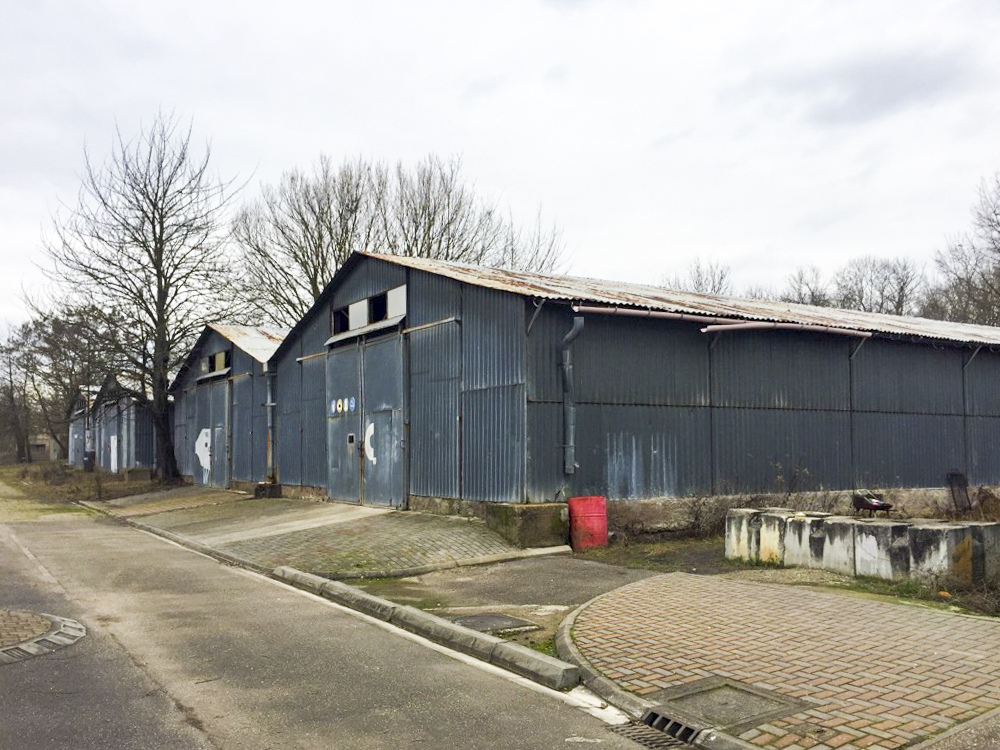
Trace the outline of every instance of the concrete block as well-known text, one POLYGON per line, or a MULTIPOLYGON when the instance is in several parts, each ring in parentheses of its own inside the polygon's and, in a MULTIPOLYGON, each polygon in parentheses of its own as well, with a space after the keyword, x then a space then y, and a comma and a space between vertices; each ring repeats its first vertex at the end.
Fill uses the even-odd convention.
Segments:
POLYGON ((282 566, 275 569, 272 573, 273 577, 314 593, 320 594, 322 587, 330 581, 325 578, 286 566, 282 566))
POLYGON ((389 621, 394 625, 418 634, 454 649, 488 662, 495 647, 505 642, 502 638, 479 632, 410 606, 398 606, 393 612, 389 621))
POLYGON ((978 584, 989 583, 1000 583, 1000 523, 988 522, 964 522, 970 530, 973 542, 973 563, 972 578, 974 583, 978 584))
POLYGON ((949 579, 971 585, 973 578, 973 537, 968 525, 936 523, 936 524, 913 524, 909 530, 910 571, 911 577, 933 583, 949 579))
POLYGON ((784 564, 791 566, 818 569, 823 568, 823 558, 825 542, 824 522, 827 515, 801 513, 786 519, 784 564))
POLYGON ((388 622, 399 605, 338 581, 326 581, 320 592, 323 596, 343 605, 362 612, 378 619, 388 622))
POLYGON ((825 519, 823 527, 824 538, 823 549, 823 568, 834 572, 855 576, 855 528, 857 521, 853 518, 841 516, 832 516, 825 519))
POLYGON ((759 542, 758 559, 762 562, 783 565, 785 561, 785 546, 786 524, 788 519, 794 517, 795 512, 787 509, 767 509, 760 515, 759 542))
POLYGON ((573 687, 580 682, 580 671, 578 667, 533 650, 515 643, 503 642, 494 648, 490 661, 495 665, 527 677, 551 688, 561 690, 573 687))
POLYGON ((752 562, 759 560, 760 543, 761 511, 755 509, 735 508, 729 510, 726 518, 725 555, 727 559, 739 559, 752 562))
POLYGON ((908 578, 910 570, 909 525, 903 521, 873 520, 857 520, 855 528, 855 574, 859 576, 870 576, 890 580, 908 578))

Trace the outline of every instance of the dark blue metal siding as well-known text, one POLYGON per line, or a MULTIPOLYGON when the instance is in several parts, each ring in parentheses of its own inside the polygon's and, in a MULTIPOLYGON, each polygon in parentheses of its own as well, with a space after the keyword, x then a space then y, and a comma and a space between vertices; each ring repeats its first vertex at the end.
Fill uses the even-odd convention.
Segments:
POLYGON ((1000 353, 990 351, 983 349, 969 362, 969 358, 975 350, 967 350, 965 359, 968 363, 965 369, 968 414, 982 416, 1000 416, 1000 353))
POLYGON ((545 303, 532 324, 530 322, 535 313, 535 306, 528 300, 525 310, 525 318, 531 327, 526 336, 527 349, 526 364, 527 370, 528 400, 532 402, 553 402, 562 400, 561 350, 560 343, 572 325, 572 314, 565 306, 545 303))
POLYGON ((133 402, 132 407, 135 416, 132 422, 134 433, 134 439, 132 453, 135 467, 154 469, 157 464, 156 459, 155 432, 151 414, 148 409, 133 402))
POLYGON ((528 502, 546 502, 563 499, 572 494, 586 494, 575 491, 577 486, 563 471, 562 404, 547 402, 528 402, 526 414, 527 432, 527 465, 526 494, 528 502))
POLYGON ((267 479, 266 453, 267 449, 267 386, 262 364, 254 362, 254 376, 252 380, 252 428, 253 436, 250 461, 252 480, 259 482, 267 479))
POLYGON ((312 487, 326 487, 327 483, 326 364, 325 357, 315 357, 302 361, 301 366, 302 370, 301 401, 302 405, 301 420, 302 431, 301 438, 301 455, 302 459, 301 484, 312 487))
POLYGON ((461 384, 461 331, 458 323, 449 323, 411 332, 408 338, 410 369, 410 431, 409 435, 410 457, 410 491, 413 495, 454 498, 460 497, 459 471, 460 467, 460 434, 459 411, 461 384))
POLYGON ((181 447, 175 446, 179 461, 182 466, 181 471, 184 476, 193 478, 197 469, 194 457, 194 443, 198 436, 197 417, 198 404, 195 388, 183 390, 183 401, 176 407, 184 409, 185 435, 186 439, 181 447))
POLYGON ((466 287, 464 291, 462 328, 463 336, 463 371, 464 389, 471 390, 520 384, 525 382, 525 327, 523 302, 521 297, 483 288, 466 287))
POLYGON ((231 442, 232 481, 250 481, 254 479, 252 471, 253 431, 253 377, 241 374, 232 378, 232 422, 230 430, 231 442))
POLYGON ((696 494, 710 488, 710 425, 708 408, 694 407, 603 405, 583 405, 578 408, 577 447, 578 470, 571 481, 572 494, 603 494, 612 499, 633 499, 696 494))
POLYGON ((947 472, 964 469, 964 418, 960 416, 869 413, 856 413, 854 417, 854 446, 856 485, 864 487, 939 487, 945 485, 947 472))
POLYGON ((1000 484, 1000 428, 1000 418, 990 417, 968 417, 967 422, 967 428, 969 452, 969 470, 968 479, 971 484, 981 485, 985 484, 992 485, 1000 484))
POLYGON ((77 469, 82 469, 85 450, 85 440, 86 426, 85 417, 81 416, 71 421, 69 426, 68 435, 68 463, 77 469))
POLYGON ((375 259, 366 259, 345 276, 332 295, 332 309, 338 309, 360 300, 382 293, 406 283, 406 269, 397 265, 375 259))
MULTIPOLYGON (((628 404, 694 406, 708 404, 708 340, 694 324, 626 317, 594 315, 586 316, 583 330, 572 344, 577 403, 628 404)), ((566 316, 554 355, 557 359, 562 338, 568 331, 571 317, 566 316)))
POLYGON ((463 498, 471 500, 519 503, 524 501, 525 435, 525 387, 521 384, 510 386, 467 391, 462 394, 462 466, 463 498))
POLYGON ((712 349, 712 402, 714 406, 795 409, 850 410, 850 347, 855 341, 844 337, 809 334, 786 331, 738 331, 719 333, 712 349))
POLYGON ((287 349, 281 361, 277 363, 275 390, 277 402, 277 413, 276 458, 279 480, 282 484, 297 485, 302 484, 301 445, 301 392, 301 364, 295 360, 301 355, 301 341, 297 341, 287 349))
POLYGON ((875 340, 869 340, 861 348, 853 361, 853 403, 855 410, 923 414, 963 414, 962 349, 875 340))
POLYGON ((793 410, 716 408, 712 410, 713 451, 715 466, 715 491, 718 495, 745 492, 785 492, 849 487, 851 482, 851 437, 850 414, 846 412, 793 410))
POLYGON ((330 311, 329 307, 324 307, 313 317, 300 333, 301 356, 311 355, 325 351, 325 343, 331 335, 331 326, 330 311))
POLYGON ((462 307, 462 286, 455 280, 418 271, 411 269, 407 289, 407 325, 411 327, 435 322, 449 318, 460 316, 462 307))

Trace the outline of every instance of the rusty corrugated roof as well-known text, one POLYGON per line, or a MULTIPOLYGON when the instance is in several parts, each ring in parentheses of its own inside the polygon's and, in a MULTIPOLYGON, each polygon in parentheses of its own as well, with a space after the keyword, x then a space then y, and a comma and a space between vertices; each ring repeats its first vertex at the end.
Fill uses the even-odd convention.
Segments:
POLYGON ((247 326, 241 326, 213 323, 207 326, 216 331, 259 362, 266 363, 277 349, 288 333, 288 329, 282 329, 247 326))
POLYGON ((660 287, 604 280, 489 268, 451 262, 383 254, 364 253, 369 257, 443 276, 470 284, 537 298, 717 317, 731 318, 735 321, 762 321, 819 326, 987 345, 1000 345, 1000 328, 906 316, 900 316, 782 302, 738 298, 671 290, 660 287))

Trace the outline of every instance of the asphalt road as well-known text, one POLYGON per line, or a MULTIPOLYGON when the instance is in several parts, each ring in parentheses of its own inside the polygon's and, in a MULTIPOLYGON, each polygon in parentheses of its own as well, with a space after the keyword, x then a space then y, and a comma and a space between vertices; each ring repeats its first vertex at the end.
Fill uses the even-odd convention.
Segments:
POLYGON ((132 748, 205 748, 263 750, 270 748, 565 748, 585 745, 618 749, 639 747, 609 732, 607 725, 566 698, 341 609, 329 603, 196 554, 109 520, 77 518, 0 525, 0 602, 6 608, 32 610, 77 619, 88 628, 88 636, 65 650, 0 667, 0 747, 33 750, 132 748))

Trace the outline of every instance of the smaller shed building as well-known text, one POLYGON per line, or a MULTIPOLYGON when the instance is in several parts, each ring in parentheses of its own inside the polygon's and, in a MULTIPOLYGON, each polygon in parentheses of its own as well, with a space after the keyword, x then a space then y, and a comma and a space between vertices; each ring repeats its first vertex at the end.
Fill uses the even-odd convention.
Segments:
POLYGON ((113 375, 108 375, 94 399, 91 411, 91 422, 93 434, 95 455, 95 466, 113 473, 134 469, 147 469, 152 470, 156 468, 156 456, 153 423, 149 410, 125 390, 113 375))
POLYGON ((180 473, 195 483, 222 488, 233 487, 248 489, 268 478, 268 373, 266 364, 286 334, 285 330, 218 324, 210 324, 205 328, 183 364, 171 387, 173 398, 174 449, 180 473))

